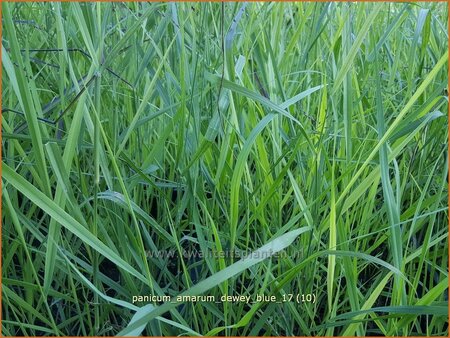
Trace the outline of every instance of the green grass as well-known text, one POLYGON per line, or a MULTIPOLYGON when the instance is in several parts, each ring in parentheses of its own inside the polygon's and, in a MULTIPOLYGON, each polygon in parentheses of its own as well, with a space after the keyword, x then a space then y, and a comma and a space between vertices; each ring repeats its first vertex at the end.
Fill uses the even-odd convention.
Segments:
POLYGON ((63 335, 81 336, 144 335, 290 336, 448 335, 448 68, 447 3, 122 3, 2 3, 2 334, 8 336, 63 335), (173 302, 133 302, 133 295, 171 295, 173 302), (176 300, 176 296, 215 296, 216 302, 176 300), (221 302, 223 295, 250 297, 250 302, 221 302), (259 295, 287 302, 253 302, 259 295))

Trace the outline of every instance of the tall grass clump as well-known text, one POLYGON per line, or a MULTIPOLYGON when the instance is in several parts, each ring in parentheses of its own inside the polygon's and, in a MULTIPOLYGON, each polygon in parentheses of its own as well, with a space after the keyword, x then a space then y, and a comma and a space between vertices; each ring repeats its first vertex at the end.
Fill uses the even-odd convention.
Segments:
POLYGON ((295 336, 448 336, 448 8, 446 3, 77 3, 16 3, 2 3, 2 334, 6 336, 65 335, 80 336, 146 335, 295 336), (221 296, 242 296, 224 301, 221 296))

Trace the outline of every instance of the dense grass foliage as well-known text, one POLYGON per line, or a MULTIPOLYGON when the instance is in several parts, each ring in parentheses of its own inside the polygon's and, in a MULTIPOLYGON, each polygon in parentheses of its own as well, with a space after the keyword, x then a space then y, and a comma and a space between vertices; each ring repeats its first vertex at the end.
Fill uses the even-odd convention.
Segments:
POLYGON ((446 3, 21 3, 2 3, 2 335, 266 335, 448 335, 448 243, 447 210, 448 189, 447 7, 446 3), (180 295, 215 296, 215 301, 153 302, 132 301, 135 295, 175 296, 180 295), (248 302, 221 302, 221 295, 250 297, 248 302), (258 295, 290 298, 288 302, 256 301, 258 295), (254 251, 268 256, 239 257, 254 251))

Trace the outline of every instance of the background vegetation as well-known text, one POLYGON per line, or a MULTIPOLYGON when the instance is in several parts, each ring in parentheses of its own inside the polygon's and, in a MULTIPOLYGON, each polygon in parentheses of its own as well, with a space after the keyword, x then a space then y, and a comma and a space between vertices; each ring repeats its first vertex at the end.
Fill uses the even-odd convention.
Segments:
POLYGON ((447 215, 448 186, 447 3, 2 3, 2 335, 248 335, 448 335, 448 236, 447 215), (132 303, 133 295, 180 295, 264 295, 313 294, 316 302, 294 303, 132 303), (285 257, 240 260, 234 257, 183 257, 187 249, 205 253, 224 251, 246 252, 284 251, 285 257), (148 254, 171 250, 173 257, 148 254))

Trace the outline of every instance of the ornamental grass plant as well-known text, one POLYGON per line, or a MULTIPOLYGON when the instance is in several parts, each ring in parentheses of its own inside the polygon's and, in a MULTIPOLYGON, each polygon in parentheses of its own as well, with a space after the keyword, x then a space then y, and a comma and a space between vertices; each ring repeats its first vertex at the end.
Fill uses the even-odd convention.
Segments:
POLYGON ((2 335, 7 336, 102 336, 125 335, 170 336, 356 336, 448 336, 448 3, 341 3, 337 2, 163 3, 129 2, 117 3, 2 3, 2 335))

